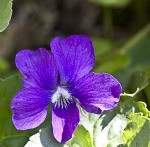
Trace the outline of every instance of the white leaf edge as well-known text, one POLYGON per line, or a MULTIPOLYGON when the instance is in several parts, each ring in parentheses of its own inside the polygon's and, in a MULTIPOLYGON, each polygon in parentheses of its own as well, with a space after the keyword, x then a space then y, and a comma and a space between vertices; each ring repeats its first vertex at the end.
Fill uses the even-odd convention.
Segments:
MULTIPOLYGON (((39 132, 29 138, 29 140, 25 146, 23 147, 54 147, 49 145, 51 145, 50 140, 51 139, 53 139, 50 134, 50 133, 49 131, 49 135, 48 137, 48 132, 50 128, 42 128, 44 129, 40 129, 39 132), (46 141, 46 145, 44 145, 41 143, 41 139, 40 134, 43 133, 44 133, 46 137, 44 138, 46 141)), ((64 147, 70 147, 65 144, 63 146, 64 147)), ((57 147, 62 147, 62 145, 60 142, 60 146, 58 145, 59 146, 57 147)), ((55 145, 54 145, 55 147, 57 146, 55 145)))

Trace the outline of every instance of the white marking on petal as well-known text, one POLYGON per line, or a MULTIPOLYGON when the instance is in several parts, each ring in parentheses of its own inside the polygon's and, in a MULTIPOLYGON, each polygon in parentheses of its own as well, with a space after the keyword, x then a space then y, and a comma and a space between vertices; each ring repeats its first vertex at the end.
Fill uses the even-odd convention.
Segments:
POLYGON ((60 107, 65 108, 63 107, 67 108, 67 105, 71 103, 73 99, 72 98, 71 94, 66 90, 63 88, 59 86, 58 87, 56 91, 53 95, 51 101, 53 103, 56 108, 57 105, 58 109, 60 107))

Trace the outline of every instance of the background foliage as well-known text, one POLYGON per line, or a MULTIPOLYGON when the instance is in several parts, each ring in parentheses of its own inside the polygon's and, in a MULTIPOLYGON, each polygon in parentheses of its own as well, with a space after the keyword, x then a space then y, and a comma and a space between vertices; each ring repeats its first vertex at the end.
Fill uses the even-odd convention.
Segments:
POLYGON ((0 0, 0 32, 2 32, 0 35, 0 86, 0 147, 20 147, 24 146, 29 147, 35 146, 40 147, 63 147, 118 147, 150 147, 150 73, 150 22, 149 18, 150 12, 150 0, 144 0, 140 1, 132 0, 71 0, 47 0, 43 1, 37 0, 21 0, 23 1, 15 0, 13 1, 13 9, 12 7, 12 0, 0 0), (14 61, 15 55, 18 51, 25 48, 36 49, 42 46, 48 49, 50 40, 56 36, 67 36, 71 34, 83 34, 87 35, 92 39, 95 50, 96 58, 96 64, 93 71, 98 73, 107 72, 116 77, 121 83, 123 87, 123 92, 118 106, 114 110, 104 112, 100 115, 89 114, 80 108, 81 121, 79 126, 75 131, 73 138, 64 144, 61 144, 56 141, 53 136, 50 121, 51 123, 51 112, 49 109, 49 116, 43 124, 34 130, 20 131, 16 130, 11 121, 12 113, 10 109, 10 102, 18 90, 22 88, 20 75, 16 69, 14 61), (13 10, 13 15, 11 21, 10 20, 13 10))

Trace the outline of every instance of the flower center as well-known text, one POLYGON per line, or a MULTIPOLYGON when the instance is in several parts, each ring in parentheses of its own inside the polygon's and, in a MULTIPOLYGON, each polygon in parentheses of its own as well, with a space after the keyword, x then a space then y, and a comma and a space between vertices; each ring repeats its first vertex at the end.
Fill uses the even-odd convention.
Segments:
POLYGON ((63 108, 67 108, 67 105, 71 103, 73 100, 71 95, 68 91, 63 88, 59 86, 58 86, 57 90, 53 95, 51 101, 54 105, 54 107, 58 107, 59 109, 59 107, 63 108))

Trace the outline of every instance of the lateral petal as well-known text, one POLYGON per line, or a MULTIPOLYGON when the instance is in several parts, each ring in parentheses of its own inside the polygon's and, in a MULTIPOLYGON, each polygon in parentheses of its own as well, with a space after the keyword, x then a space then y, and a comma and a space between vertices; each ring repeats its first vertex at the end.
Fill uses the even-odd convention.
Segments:
POLYGON ((96 113, 101 113, 101 111, 105 110, 109 110, 117 106, 117 105, 119 101, 120 95, 122 91, 122 88, 120 84, 112 75, 105 73, 101 74, 89 73, 76 82, 76 83, 69 87, 69 90, 72 94, 78 100, 80 104, 86 111, 96 113))

